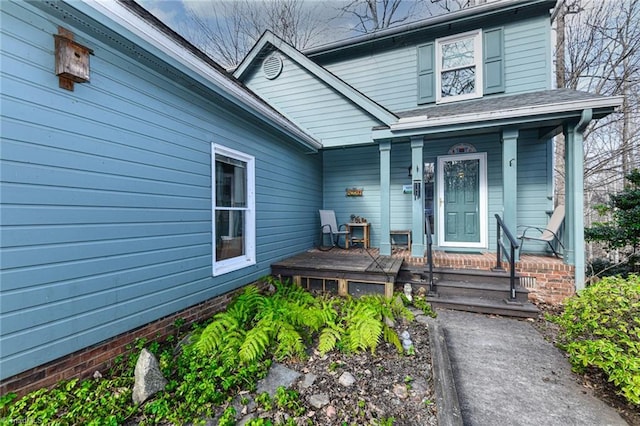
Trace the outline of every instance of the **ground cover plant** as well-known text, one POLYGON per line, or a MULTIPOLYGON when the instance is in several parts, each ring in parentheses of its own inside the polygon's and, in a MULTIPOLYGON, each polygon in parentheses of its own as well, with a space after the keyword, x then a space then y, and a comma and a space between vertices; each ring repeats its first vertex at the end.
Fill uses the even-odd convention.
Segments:
MULTIPOLYGON (((207 323, 195 325, 188 333, 175 336, 162 343, 137 340, 131 354, 120 358, 110 372, 82 381, 76 379, 62 382, 52 389, 42 389, 18 399, 11 393, 0 398, 0 425, 16 423, 112 425, 127 424, 182 424, 216 418, 217 424, 235 424, 237 408, 231 403, 255 391, 258 380, 265 376, 273 361, 305 362, 310 354, 318 359, 326 359, 326 354, 332 352, 347 356, 365 353, 375 354, 384 342, 384 357, 389 358, 389 350, 401 357, 406 357, 396 331, 391 327, 395 321, 410 321, 414 315, 405 307, 401 296, 390 300, 380 296, 365 296, 357 299, 347 298, 316 297, 297 286, 267 278, 271 291, 266 294, 253 285, 247 287, 224 311, 217 314, 207 323), (158 358, 160 367, 168 382, 164 390, 139 406, 132 403, 133 372, 138 354, 144 346, 158 358)), ((303 417, 304 407, 296 390, 279 389, 274 397, 260 396, 255 399, 264 415, 248 424, 296 424, 293 419, 303 417), (286 413, 286 417, 270 419, 267 408, 286 413)), ((358 424, 393 424, 392 418, 381 415, 358 424)), ((366 411, 360 407, 352 407, 362 413, 366 411)), ((342 357, 339 366, 347 364, 342 357)))
POLYGON ((577 295, 566 300, 564 310, 560 315, 548 318, 560 326, 558 341, 559 346, 568 353, 570 361, 575 371, 581 373, 590 368, 599 369, 606 375, 607 379, 615 385, 617 392, 630 403, 640 408, 640 275, 629 275, 627 279, 619 277, 607 277, 592 285, 577 295))

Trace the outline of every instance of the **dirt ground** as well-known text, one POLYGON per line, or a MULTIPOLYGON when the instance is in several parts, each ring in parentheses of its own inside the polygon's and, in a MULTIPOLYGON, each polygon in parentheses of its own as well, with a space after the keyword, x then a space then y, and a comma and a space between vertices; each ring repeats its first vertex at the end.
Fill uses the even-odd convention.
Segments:
MULTIPOLYGON (((380 343, 375 354, 367 353, 348 356, 336 350, 322 357, 316 351, 305 362, 287 362, 286 366, 303 374, 300 380, 293 387, 300 392, 299 400, 305 404, 306 411, 304 415, 294 420, 298 424, 329 425, 408 425, 422 426, 437 425, 435 398, 433 385, 428 331, 426 326, 414 321, 410 323, 400 323, 395 326, 399 334, 407 330, 414 345, 414 354, 409 355, 399 354, 393 345, 380 343), (317 408, 310 403, 313 395, 328 395, 328 404, 317 408), (338 382, 344 373, 349 373, 356 379, 353 385, 346 387, 338 382), (310 387, 303 386, 305 375, 316 375, 315 379, 310 387)), ((278 422, 284 420, 283 415, 271 412, 268 417, 278 422)))

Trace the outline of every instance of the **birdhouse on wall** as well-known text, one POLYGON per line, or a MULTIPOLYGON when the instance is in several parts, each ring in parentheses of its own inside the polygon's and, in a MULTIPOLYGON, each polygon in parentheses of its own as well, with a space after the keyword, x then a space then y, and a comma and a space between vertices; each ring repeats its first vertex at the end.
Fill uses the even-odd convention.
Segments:
POLYGON ((73 41, 73 33, 59 26, 59 33, 54 35, 55 41, 55 55, 56 61, 55 72, 59 79, 60 87, 72 91, 74 83, 82 83, 90 81, 90 66, 89 57, 94 51, 73 41))

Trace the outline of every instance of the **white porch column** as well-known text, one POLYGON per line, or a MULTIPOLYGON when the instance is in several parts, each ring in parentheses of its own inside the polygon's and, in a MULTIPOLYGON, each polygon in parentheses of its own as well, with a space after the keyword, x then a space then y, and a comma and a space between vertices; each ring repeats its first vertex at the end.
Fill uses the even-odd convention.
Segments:
POLYGON ((390 161, 391 141, 382 141, 379 143, 380 159, 380 233, 380 254, 390 256, 392 253, 390 239, 390 161))
MULTIPOLYGON (((519 133, 518 129, 509 129, 503 131, 502 140, 502 161, 503 211, 502 218, 506 226, 515 238, 517 230, 517 143, 519 133)), ((489 221, 496 219, 490 216, 489 221)), ((517 258, 519 255, 519 249, 516 253, 517 258)))
POLYGON ((565 244, 564 261, 568 264, 575 265, 575 284, 576 290, 584 289, 585 281, 585 257, 584 234, 584 178, 583 133, 592 118, 592 109, 583 110, 581 120, 576 124, 569 124, 564 126, 565 144, 565 200, 566 204, 565 215, 564 240, 565 244))
POLYGON ((425 253, 425 225, 424 202, 424 189, 423 156, 424 136, 415 136, 411 138, 412 162, 412 167, 411 171, 413 187, 414 190, 412 204, 412 242, 411 255, 414 257, 424 257, 425 253), (416 192, 417 186, 419 186, 419 191, 416 192))

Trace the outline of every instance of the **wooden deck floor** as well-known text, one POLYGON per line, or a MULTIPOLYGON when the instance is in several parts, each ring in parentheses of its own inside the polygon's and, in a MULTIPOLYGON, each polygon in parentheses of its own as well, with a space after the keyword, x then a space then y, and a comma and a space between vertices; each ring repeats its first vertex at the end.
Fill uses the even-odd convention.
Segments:
POLYGON ((271 267, 273 275, 290 278, 298 284, 309 289, 332 290, 342 295, 361 293, 364 286, 373 287, 380 286, 381 292, 390 297, 393 293, 393 288, 403 262, 403 258, 370 254, 363 250, 347 250, 335 249, 327 252, 316 250, 308 251, 272 264, 271 267))
MULTIPOLYGON (((360 287, 364 293, 365 283, 370 283, 375 292, 382 292, 382 286, 385 294, 393 294, 393 285, 400 282, 406 270, 416 273, 423 271, 427 261, 426 257, 413 257, 408 249, 402 248, 394 248, 391 256, 380 256, 378 248, 363 249, 359 246, 348 250, 338 248, 325 252, 315 249, 272 264, 272 275, 289 278, 308 289, 327 291, 343 294, 351 294, 351 287, 360 287)), ((516 265, 520 280, 520 284, 530 291, 530 298, 556 304, 573 291, 573 267, 554 257, 525 254, 516 265)), ((495 253, 488 252, 476 253, 453 253, 442 251, 433 251, 435 268, 489 270, 495 267, 495 253)))

